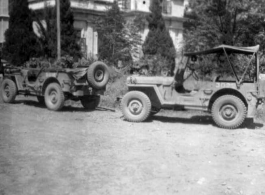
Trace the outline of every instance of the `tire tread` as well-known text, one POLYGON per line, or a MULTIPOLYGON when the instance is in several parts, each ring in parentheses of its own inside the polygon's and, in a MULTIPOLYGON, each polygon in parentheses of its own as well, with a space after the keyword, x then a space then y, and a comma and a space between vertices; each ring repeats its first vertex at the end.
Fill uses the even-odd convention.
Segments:
POLYGON ((123 98, 122 97, 121 106, 123 115, 127 121, 132 122, 142 122, 146 120, 149 116, 151 111, 151 102, 148 96, 142 92, 138 91, 132 91, 128 92, 123 98), (145 101, 147 105, 146 104, 147 109, 144 116, 142 118, 138 119, 132 119, 126 116, 125 108, 127 107, 125 100, 126 97, 125 96, 130 96, 132 94, 137 94, 145 101))
POLYGON ((7 84, 9 85, 11 93, 11 98, 6 100, 5 100, 6 98, 4 96, 4 92, 2 91, 2 97, 4 102, 7 103, 13 103, 15 100, 17 93, 17 88, 16 83, 12 80, 8 78, 7 78, 3 80, 2 85, 2 89, 3 91, 4 89, 4 85, 7 84))
POLYGON ((216 99, 212 107, 211 112, 214 113, 215 111, 216 104, 218 104, 221 98, 228 99, 232 97, 236 99, 234 100, 237 101, 243 108, 243 117, 241 117, 240 121, 236 124, 232 126, 228 127, 220 123, 218 119, 215 114, 212 114, 212 117, 214 121, 219 127, 229 129, 233 129, 237 128, 242 125, 246 117, 247 111, 247 109, 243 101, 238 97, 234 95, 223 95, 216 99))

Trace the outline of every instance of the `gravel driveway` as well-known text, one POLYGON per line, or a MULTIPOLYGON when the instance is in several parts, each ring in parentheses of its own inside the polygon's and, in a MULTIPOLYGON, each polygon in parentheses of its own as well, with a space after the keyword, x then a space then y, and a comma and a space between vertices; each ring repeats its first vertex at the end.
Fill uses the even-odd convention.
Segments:
POLYGON ((228 130, 217 128, 213 123, 211 117, 202 115, 198 116, 190 112, 163 112, 144 123, 131 123, 124 121, 120 112, 113 112, 101 109, 91 112, 84 111, 79 105, 67 106, 60 112, 52 112, 39 105, 35 98, 17 98, 16 104, 11 105, 0 103, 0 195, 56 195, 63 194, 86 195, 132 195, 199 194, 243 194, 252 195, 265 194, 265 129, 262 123, 245 123, 242 129, 228 130))

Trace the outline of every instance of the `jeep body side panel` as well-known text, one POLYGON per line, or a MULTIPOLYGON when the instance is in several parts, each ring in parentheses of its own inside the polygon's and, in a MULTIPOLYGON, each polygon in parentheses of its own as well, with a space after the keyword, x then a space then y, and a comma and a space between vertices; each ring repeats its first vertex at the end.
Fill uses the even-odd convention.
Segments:
POLYGON ((182 95, 176 92, 176 91, 173 86, 155 85, 143 85, 145 84, 140 85, 128 84, 129 90, 130 91, 131 91, 135 90, 144 92, 150 99, 152 103, 152 106, 159 105, 159 103, 162 108, 166 108, 174 106, 179 108, 186 109, 191 109, 207 111, 208 105, 209 104, 205 104, 205 96, 198 92, 196 96, 186 95, 182 95), (203 98, 198 98, 201 97, 203 98))

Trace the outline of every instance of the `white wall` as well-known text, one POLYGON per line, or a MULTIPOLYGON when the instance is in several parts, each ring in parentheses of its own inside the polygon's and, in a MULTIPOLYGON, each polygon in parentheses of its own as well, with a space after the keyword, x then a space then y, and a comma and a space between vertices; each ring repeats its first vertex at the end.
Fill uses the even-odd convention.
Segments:
POLYGON ((5 31, 8 29, 8 1, 6 0, 0 0, 0 43, 3 43, 5 38, 4 35, 5 31))
POLYGON ((131 0, 131 10, 136 10, 145 12, 149 12, 150 2, 150 0, 131 0))
POLYGON ((185 9, 183 0, 173 0, 172 2, 171 0, 172 10, 171 15, 177 17, 183 17, 184 15, 184 11, 185 9))

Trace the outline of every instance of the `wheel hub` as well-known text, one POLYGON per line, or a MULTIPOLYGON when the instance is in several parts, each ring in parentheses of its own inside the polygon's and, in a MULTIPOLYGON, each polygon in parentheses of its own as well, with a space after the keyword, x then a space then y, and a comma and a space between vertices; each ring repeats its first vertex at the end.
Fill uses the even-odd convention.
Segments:
POLYGON ((140 114, 138 113, 142 113, 141 112, 143 108, 143 107, 142 103, 138 100, 134 100, 130 102, 128 107, 131 113, 135 115, 140 114))
POLYGON ((104 73, 103 70, 99 69, 97 71, 96 69, 95 76, 95 80, 98 82, 102 81, 104 77, 104 73))
POLYGON ((232 119, 236 118, 237 114, 238 113, 236 108, 234 106, 230 105, 226 105, 222 107, 220 111, 220 115, 221 115, 223 119, 228 120, 234 120, 232 119))
POLYGON ((10 89, 9 85, 6 85, 4 88, 4 90, 6 97, 10 97, 10 89))
POLYGON ((50 94, 50 99, 53 104, 56 104, 58 100, 56 91, 52 91, 50 94))

